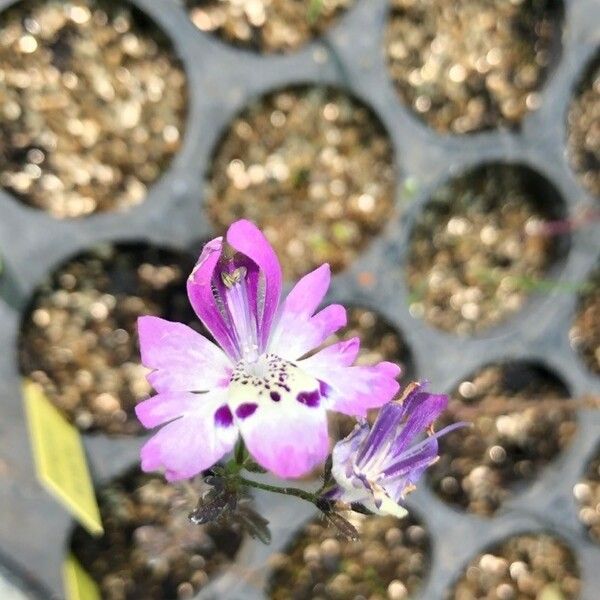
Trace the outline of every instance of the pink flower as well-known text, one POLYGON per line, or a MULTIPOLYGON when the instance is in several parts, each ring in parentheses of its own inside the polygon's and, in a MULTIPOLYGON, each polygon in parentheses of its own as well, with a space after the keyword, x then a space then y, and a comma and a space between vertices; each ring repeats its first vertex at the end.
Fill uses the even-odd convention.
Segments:
POLYGON ((153 369, 148 378, 158 394, 136 406, 136 414, 146 428, 163 426, 141 449, 142 469, 150 472, 164 467, 168 481, 190 478, 211 466, 232 449, 240 434, 256 463, 282 477, 297 477, 306 474, 323 461, 329 452, 326 410, 335 410, 349 415, 365 416, 368 409, 383 405, 395 395, 399 387, 395 379, 401 369, 386 361, 370 367, 352 366, 359 349, 359 338, 333 344, 304 359, 306 354, 315 349, 346 323, 345 308, 331 304, 315 314, 330 285, 329 265, 323 265, 301 279, 281 303, 282 272, 274 251, 258 228, 249 221, 239 220, 229 227, 225 241, 219 237, 207 243, 188 281, 188 295, 193 308, 219 346, 184 325, 149 316, 141 317, 138 324, 143 365, 153 369))

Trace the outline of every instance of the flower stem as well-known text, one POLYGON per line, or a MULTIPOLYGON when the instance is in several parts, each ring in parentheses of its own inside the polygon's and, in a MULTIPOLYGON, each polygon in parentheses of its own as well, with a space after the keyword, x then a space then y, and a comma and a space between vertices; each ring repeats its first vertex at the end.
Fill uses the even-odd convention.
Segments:
POLYGON ((238 481, 245 486, 252 487, 266 491, 277 493, 284 495, 294 496, 302 499, 316 505, 318 500, 317 496, 313 493, 298 488, 290 487, 280 487, 267 484, 244 478, 245 477, 238 477, 238 481))
POLYGON ((247 453, 243 439, 240 437, 236 444, 234 454, 236 465, 242 466, 247 457, 247 453))

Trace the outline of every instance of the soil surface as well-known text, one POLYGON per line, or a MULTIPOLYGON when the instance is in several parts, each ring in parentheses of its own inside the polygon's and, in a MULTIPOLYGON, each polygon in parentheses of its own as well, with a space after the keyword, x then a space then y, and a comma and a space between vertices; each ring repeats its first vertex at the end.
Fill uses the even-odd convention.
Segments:
POLYGON ((539 600, 546 598, 565 600, 576 600, 579 596, 580 578, 575 556, 563 542, 546 534, 530 534, 513 537, 486 553, 478 556, 471 562, 451 593, 446 596, 447 600, 539 600))
POLYGON ((401 98, 425 123, 439 131, 463 134, 504 126, 517 127, 527 113, 538 108, 541 102, 540 91, 557 53, 561 35, 562 3, 555 0, 530 0, 525 3, 500 0, 391 0, 391 8, 385 38, 389 72, 401 98))
POLYGON ((176 484, 165 483, 163 476, 144 474, 136 471, 114 481, 99 489, 97 493, 105 535, 95 539, 78 526, 72 537, 71 549, 86 570, 100 585, 103 598, 107 600, 180 600, 192 598, 194 594, 208 583, 210 577, 221 568, 231 564, 242 540, 239 533, 223 526, 194 526, 188 519, 189 512, 195 507, 200 489, 196 483, 176 484))
POLYGON ((439 187, 425 206, 412 231, 407 268, 407 279, 410 290, 410 309, 412 316, 421 317, 441 330, 463 334, 472 334, 496 325, 521 308, 529 294, 536 291, 547 291, 553 282, 545 277, 547 270, 557 260, 563 239, 538 232, 540 222, 558 218, 561 204, 556 192, 540 176, 525 168, 503 164, 489 164, 463 174, 439 187))
POLYGON ((153 392, 146 379, 147 370, 141 365, 137 333, 137 317, 144 315, 153 315, 185 323, 197 329, 201 326, 188 301, 185 284, 194 262, 192 256, 145 245, 106 245, 74 258, 59 268, 37 289, 22 326, 19 344, 19 360, 21 373, 41 385, 47 396, 82 430, 99 430, 113 434, 140 433, 142 429, 134 414, 135 404, 153 392))
POLYGON ((570 401, 566 388, 556 379, 543 369, 526 363, 508 363, 487 367, 460 383, 452 395, 448 409, 437 422, 436 429, 460 420, 472 421, 473 427, 460 429, 440 439, 440 460, 428 470, 428 478, 437 494, 448 503, 481 515, 491 516, 514 492, 541 475, 544 466, 557 457, 572 439, 576 431, 575 409, 569 406, 570 401))
POLYGON ((320 518, 305 525, 286 551, 271 557, 271 566, 274 570, 268 590, 268 596, 274 600, 308 600, 312 599, 345 600, 352 598, 368 598, 372 600, 401 600, 410 598, 420 587, 428 572, 430 559, 430 547, 429 538, 424 528, 410 515, 400 520, 386 516, 367 517, 353 512, 349 517, 360 533, 360 540, 355 542, 340 540, 334 531, 320 518))
POLYGON ((168 39, 156 26, 127 3, 96 0, 36 1, 20 2, 0 14, 0 184, 25 203, 47 211, 56 217, 81 217, 92 213, 127 209, 145 200, 148 186, 163 173, 180 146, 187 104, 186 77, 168 39))
POLYGON ((247 218, 257 223, 274 246, 282 263, 285 276, 291 281, 327 261, 335 272, 347 267, 382 229, 393 214, 394 196, 394 172, 391 142, 376 117, 365 107, 344 94, 331 88, 296 88, 267 95, 250 106, 231 123, 216 151, 208 177, 207 206, 209 215, 218 230, 223 232, 229 224, 239 218, 247 218))

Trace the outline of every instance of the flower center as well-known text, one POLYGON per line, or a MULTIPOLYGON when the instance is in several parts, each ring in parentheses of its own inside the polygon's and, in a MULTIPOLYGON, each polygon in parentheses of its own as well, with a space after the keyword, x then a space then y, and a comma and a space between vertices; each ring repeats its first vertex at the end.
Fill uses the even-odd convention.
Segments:
POLYGON ((283 359, 272 353, 261 354, 254 362, 242 359, 238 362, 232 374, 229 387, 229 404, 232 410, 238 417, 243 419, 253 414, 259 407, 280 406, 284 407, 291 403, 304 405, 311 408, 315 408, 319 406, 323 397, 323 385, 316 379, 308 374, 294 363, 283 359))

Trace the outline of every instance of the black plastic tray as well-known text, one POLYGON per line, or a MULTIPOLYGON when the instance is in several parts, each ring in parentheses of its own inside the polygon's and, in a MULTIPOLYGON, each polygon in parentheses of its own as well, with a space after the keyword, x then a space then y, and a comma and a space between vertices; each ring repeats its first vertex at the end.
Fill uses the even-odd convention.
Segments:
MULTIPOLYGON (((387 0, 361 0, 323 37, 290 55, 263 56, 234 48, 195 29, 182 6, 173 0, 130 0, 163 27, 182 59, 188 78, 189 110, 183 147, 166 174, 152 186, 145 202, 127 213, 96 215, 84 219, 61 221, 21 203, 0 190, 0 251, 6 268, 0 279, 0 456, 6 464, 0 474, 0 548, 23 577, 40 583, 42 598, 63 597, 60 569, 73 525, 70 516, 36 482, 25 421, 16 352, 20 323, 32 292, 46 274, 68 258, 101 241, 143 241, 188 250, 214 234, 202 208, 204 180, 214 148, 230 120, 256 96, 294 84, 327 84, 339 87, 371 107, 386 128, 394 146, 397 177, 397 215, 351 267, 334 278, 329 299, 374 308, 396 326, 410 348, 418 376, 429 378, 433 389, 449 391, 460 379, 486 364, 508 358, 542 362, 566 383, 573 397, 600 390, 600 378, 589 372, 570 346, 568 332, 574 316, 577 295, 562 290, 531 297, 521 311, 485 334, 464 338, 440 332, 408 314, 408 290, 402 274, 411 226, 433 191, 443 180, 487 161, 527 165, 548 179, 561 195, 568 216, 595 200, 579 185, 565 158, 566 108, 583 73, 600 46, 600 2, 596 0, 566 0, 562 47, 542 90, 542 107, 526 117, 518 131, 500 130, 465 136, 439 135, 422 123, 401 103, 388 76, 383 49, 383 34, 388 8, 387 0), (375 273, 375 284, 366 289, 357 280, 364 269, 375 273), (418 189, 408 200, 402 192, 407 177, 418 189)), ((512 498, 494 518, 486 519, 454 510, 439 500, 424 484, 408 501, 425 523, 433 542, 432 569, 417 598, 438 599, 476 553, 513 534, 528 531, 550 531, 565 539, 576 554, 583 575, 582 600, 597 600, 600 587, 600 546, 591 544, 578 520, 572 492, 600 438, 600 411, 579 410, 576 440, 524 492, 512 498)), ((267 555, 287 545, 297 527, 313 514, 308 504, 256 494, 272 523, 274 540, 269 548, 250 540, 244 543, 234 566, 201 592, 200 597, 236 599, 263 598, 267 555)), ((101 435, 85 435, 85 441, 94 478, 100 483, 136 463, 143 437, 114 439, 101 435)), ((597 223, 572 233, 569 250, 550 275, 560 281, 583 281, 600 258, 600 227, 597 223)), ((0 0, 0 11, 14 1, 0 0)))

